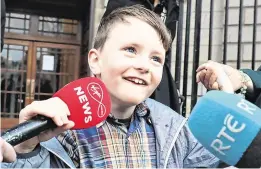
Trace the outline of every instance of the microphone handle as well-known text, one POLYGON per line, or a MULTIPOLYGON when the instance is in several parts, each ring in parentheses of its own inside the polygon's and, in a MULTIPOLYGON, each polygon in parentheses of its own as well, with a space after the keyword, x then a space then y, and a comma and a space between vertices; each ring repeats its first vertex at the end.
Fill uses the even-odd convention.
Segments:
POLYGON ((34 118, 25 122, 21 123, 18 125, 2 133, 1 136, 4 140, 13 146, 14 146, 23 142, 33 137, 38 135, 42 132, 48 129, 56 128, 57 127, 55 123, 54 123, 52 119, 42 116, 39 115, 34 118))

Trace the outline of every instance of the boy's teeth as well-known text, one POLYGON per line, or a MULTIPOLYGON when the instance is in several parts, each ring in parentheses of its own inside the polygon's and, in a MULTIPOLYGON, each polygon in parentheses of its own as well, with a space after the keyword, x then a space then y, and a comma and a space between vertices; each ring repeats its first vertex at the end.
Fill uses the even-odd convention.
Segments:
POLYGON ((129 80, 135 82, 137 84, 145 84, 143 81, 135 78, 129 78, 129 80))

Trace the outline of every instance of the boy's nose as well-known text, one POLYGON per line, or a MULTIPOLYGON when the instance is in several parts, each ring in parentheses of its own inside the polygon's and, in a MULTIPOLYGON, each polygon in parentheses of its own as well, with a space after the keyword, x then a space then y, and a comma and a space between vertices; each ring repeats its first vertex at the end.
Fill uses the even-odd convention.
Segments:
POLYGON ((133 67, 137 70, 142 73, 148 73, 150 69, 149 59, 148 58, 144 58, 140 57, 140 58, 135 61, 137 62, 135 62, 133 67))

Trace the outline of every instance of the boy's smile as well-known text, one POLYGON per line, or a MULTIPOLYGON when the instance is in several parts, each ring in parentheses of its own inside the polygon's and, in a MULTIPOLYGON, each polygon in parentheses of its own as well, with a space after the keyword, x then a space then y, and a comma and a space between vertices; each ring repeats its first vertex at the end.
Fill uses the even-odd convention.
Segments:
POLYGON ((144 86, 148 84, 146 81, 140 78, 136 77, 124 77, 124 79, 132 83, 139 85, 144 85, 144 86))
POLYGON ((93 73, 102 79, 111 95, 111 99, 114 104, 125 106, 134 106, 140 103, 150 96, 159 84, 162 77, 163 66, 165 58, 165 50, 158 34, 150 25, 143 21, 132 17, 128 17, 125 22, 120 23, 116 23, 112 27, 103 48, 98 50, 92 49, 89 54, 89 63, 93 73), (91 58, 97 58, 94 62, 91 58))

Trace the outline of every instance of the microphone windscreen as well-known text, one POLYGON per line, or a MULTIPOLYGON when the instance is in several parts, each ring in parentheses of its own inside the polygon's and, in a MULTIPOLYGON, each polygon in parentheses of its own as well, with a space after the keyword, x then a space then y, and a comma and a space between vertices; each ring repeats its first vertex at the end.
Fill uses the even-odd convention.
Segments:
POLYGON ((261 126, 261 111, 258 107, 235 94, 229 94, 224 92, 218 91, 209 91, 201 98, 199 100, 193 109, 188 122, 189 127, 193 134, 202 145, 217 157, 223 161, 230 165, 235 165, 240 160, 244 153, 248 148, 257 135, 260 130, 261 126))
POLYGON ((105 120, 110 113, 111 109, 111 105, 110 96, 108 92, 104 83, 100 79, 93 77, 85 77, 87 78, 82 78, 69 83, 62 88, 53 95, 53 97, 57 97, 64 101, 68 107, 70 112, 68 119, 73 121, 76 125, 71 129, 83 129, 87 128, 92 127, 105 120))

